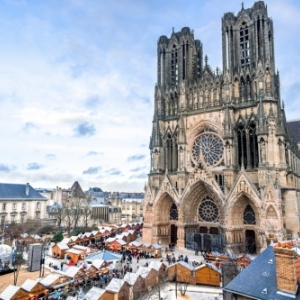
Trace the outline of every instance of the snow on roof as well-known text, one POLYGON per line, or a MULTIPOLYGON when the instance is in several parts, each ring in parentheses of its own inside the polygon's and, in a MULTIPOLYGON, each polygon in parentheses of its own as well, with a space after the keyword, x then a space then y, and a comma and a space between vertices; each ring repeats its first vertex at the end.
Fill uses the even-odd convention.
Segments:
POLYGON ((134 234, 135 232, 135 230, 128 230, 129 235, 130 234, 134 234))
POLYGON ((107 241, 104 242, 109 243, 114 242, 116 239, 116 237, 112 237, 105 240, 107 241))
POLYGON ((29 292, 33 289, 38 282, 38 281, 30 279, 27 279, 21 286, 22 289, 29 292))
POLYGON ((12 285, 9 285, 0 295, 0 299, 6 300, 10 300, 18 291, 20 288, 20 287, 12 285))
POLYGON ((71 239, 69 238, 65 238, 59 243, 68 244, 69 243, 71 239))
POLYGON ((141 277, 145 279, 148 275, 151 270, 149 267, 139 267, 136 273, 137 274, 141 276, 141 277))
POLYGON ((74 248, 72 248, 68 250, 65 252, 71 253, 78 254, 78 255, 83 253, 85 251, 83 250, 78 249, 74 248))
POLYGON ((49 275, 41 279, 39 282, 46 287, 50 286, 52 284, 58 279, 59 279, 61 275, 55 274, 49 274, 49 275))
POLYGON ((78 245, 74 245, 73 248, 74 249, 85 250, 89 249, 87 247, 78 245))
POLYGON ((122 287, 125 281, 121 279, 115 278, 113 278, 110 282, 106 288, 106 290, 110 291, 114 293, 118 293, 122 287))
POLYGON ((191 265, 183 261, 179 261, 178 264, 182 265, 183 267, 187 268, 192 271, 194 270, 194 267, 191 265))
POLYGON ((124 281, 128 283, 129 285, 133 286, 136 282, 137 279, 140 275, 136 273, 127 272, 125 276, 124 277, 124 281))
POLYGON ((92 287, 89 291, 87 294, 86 292, 85 299, 94 300, 98 300, 100 297, 101 296, 105 293, 105 290, 97 287, 92 287))
MULTIPOLYGON (((56 245, 60 248, 58 249, 65 250, 69 249, 69 247, 67 245, 67 244, 60 242, 62 243, 57 243, 56 245)), ((55 246, 54 244, 53 247, 55 246)))
POLYGON ((100 232, 98 230, 94 230, 93 232, 92 230, 92 233, 94 236, 100 232))
POLYGON ((101 259, 95 259, 94 261, 93 259, 92 266, 93 266, 97 269, 100 269, 103 264, 105 261, 101 259))
POLYGON ((29 237, 28 236, 28 234, 26 233, 24 233, 19 235, 23 238, 29 237))
POLYGON ((74 266, 70 266, 65 273, 65 274, 67 277, 74 278, 76 274, 77 274, 80 269, 78 267, 74 266))
POLYGON ((148 267, 151 269, 153 269, 157 271, 159 271, 162 265, 163 265, 167 266, 162 262, 156 261, 152 261, 150 262, 148 267))
POLYGON ((78 238, 78 236, 71 236, 70 239, 72 241, 76 241, 78 238))
POLYGON ((147 248, 148 248, 152 245, 149 243, 144 243, 143 246, 147 248))
POLYGON ((117 239, 116 242, 123 246, 124 245, 128 244, 123 240, 121 239, 117 239))
POLYGON ((140 242, 134 241, 132 242, 130 242, 129 245, 132 246, 140 247, 142 244, 140 242))
POLYGON ((156 249, 161 249, 162 246, 159 244, 152 244, 152 246, 156 249))

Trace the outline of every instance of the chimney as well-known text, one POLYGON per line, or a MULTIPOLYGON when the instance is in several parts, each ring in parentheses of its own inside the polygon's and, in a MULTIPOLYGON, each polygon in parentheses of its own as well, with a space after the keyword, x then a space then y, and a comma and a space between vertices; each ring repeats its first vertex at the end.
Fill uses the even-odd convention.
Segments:
POLYGON ((30 187, 28 182, 26 185, 26 188, 25 192, 26 196, 29 196, 29 193, 30 187))
POLYGON ((296 295, 298 286, 297 284, 296 263, 298 257, 295 251, 290 248, 275 247, 274 249, 276 265, 276 273, 277 289, 279 293, 281 292, 296 295))

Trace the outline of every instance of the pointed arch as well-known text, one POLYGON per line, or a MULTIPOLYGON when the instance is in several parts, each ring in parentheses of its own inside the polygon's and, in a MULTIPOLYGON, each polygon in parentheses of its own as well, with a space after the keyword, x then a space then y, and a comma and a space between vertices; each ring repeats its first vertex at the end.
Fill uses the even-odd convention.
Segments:
POLYGON ((256 220, 255 213, 251 205, 249 203, 244 210, 243 218, 244 220, 244 224, 253 225, 257 224, 256 223, 256 220))

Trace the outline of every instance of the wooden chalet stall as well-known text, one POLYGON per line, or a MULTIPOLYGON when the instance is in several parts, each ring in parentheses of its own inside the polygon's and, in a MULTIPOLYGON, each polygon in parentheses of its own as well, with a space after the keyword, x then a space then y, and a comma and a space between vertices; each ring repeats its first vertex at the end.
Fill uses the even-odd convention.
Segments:
POLYGON ((207 285, 220 287, 221 279, 221 273, 218 269, 213 267, 206 264, 202 264, 194 269, 195 279, 195 284, 203 285, 207 285))
POLYGON ((86 293, 85 298, 86 299, 99 300, 103 299, 103 300, 105 299, 101 296, 103 296, 105 292, 105 290, 97 287, 93 287, 86 293))
POLYGON ((150 246, 150 250, 151 256, 154 256, 156 258, 160 258, 161 256, 161 245, 159 244, 153 244, 150 246))
POLYGON ((146 291, 145 285, 145 281, 139 274, 135 273, 127 272, 124 277, 124 281, 125 281, 131 286, 132 290, 132 299, 134 300, 138 299, 141 294, 146 291))
POLYGON ((110 238, 106 240, 106 244, 107 248, 108 248, 113 251, 117 251, 122 250, 122 247, 124 247, 128 244, 124 241, 119 239, 114 238, 110 238))
POLYGON ((166 276, 167 274, 167 264, 166 266, 163 262, 155 261, 151 261, 148 267, 151 269, 153 269, 157 271, 158 273, 159 278, 162 278, 166 276))
POLYGON ((22 234, 20 234, 20 236, 18 240, 27 244, 34 243, 35 243, 35 239, 30 235, 29 235, 26 233, 22 234))
POLYGON ((128 242, 135 241, 137 239, 137 235, 135 230, 129 229, 131 230, 128 230, 129 235, 130 233, 130 241, 128 242))
POLYGON ((83 260, 85 257, 87 253, 87 248, 82 246, 81 247, 83 248, 77 248, 75 245, 74 247, 68 250, 66 250, 66 253, 70 259, 69 263, 71 262, 77 264, 79 260, 83 260), (86 249, 81 249, 84 248, 86 249))
POLYGON ((130 299, 131 292, 131 288, 129 284, 123 280, 122 279, 114 278, 113 278, 107 286, 105 292, 101 297, 100 299, 110 300, 117 300, 115 299, 122 300, 126 300, 130 299))
POLYGON ((155 270, 155 269, 147 267, 139 267, 136 273, 141 276, 144 280, 145 289, 147 290, 151 290, 154 286, 158 284, 158 271, 155 270))
POLYGON ((69 248, 67 244, 62 243, 58 243, 52 246, 52 256, 60 259, 63 259, 65 255, 67 250, 69 250, 69 248))
POLYGON ((123 232, 127 231, 131 229, 131 225, 129 224, 122 224, 120 228, 121 228, 122 232, 123 232))
POLYGON ((191 265, 182 261, 180 261, 168 267, 168 280, 170 281, 185 282, 183 283, 195 284, 194 269, 191 265))
POLYGON ((3 300, 27 300, 29 297, 27 292, 20 287, 12 285, 9 285, 0 295, 0 299, 3 300))
POLYGON ((92 232, 93 236, 91 237, 91 241, 94 242, 99 241, 97 240, 101 239, 102 235, 100 231, 95 231, 97 230, 93 231, 92 232))
POLYGON ((48 289, 43 286, 39 281, 30 279, 28 279, 21 285, 21 289, 28 293, 28 298, 38 298, 45 297, 48 293, 48 289))
POLYGON ((49 290, 49 294, 56 290, 57 288, 61 288, 71 283, 70 282, 68 278, 59 274, 50 274, 48 275, 39 281, 40 284, 49 290))

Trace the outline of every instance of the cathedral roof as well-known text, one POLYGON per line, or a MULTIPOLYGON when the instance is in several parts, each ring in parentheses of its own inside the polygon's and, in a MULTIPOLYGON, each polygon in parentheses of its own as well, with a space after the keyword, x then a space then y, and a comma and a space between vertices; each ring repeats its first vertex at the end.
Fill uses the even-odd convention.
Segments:
POLYGON ((299 120, 295 120, 287 122, 287 125, 289 133, 294 137, 296 143, 300 143, 300 118, 299 120))

